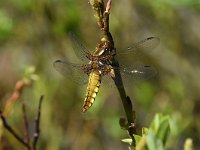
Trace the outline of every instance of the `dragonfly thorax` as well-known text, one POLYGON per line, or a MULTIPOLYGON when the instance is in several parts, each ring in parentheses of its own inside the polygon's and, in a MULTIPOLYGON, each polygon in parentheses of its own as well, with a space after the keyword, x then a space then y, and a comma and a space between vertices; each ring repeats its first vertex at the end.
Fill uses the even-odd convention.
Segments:
POLYGON ((99 61, 95 60, 97 61, 90 61, 89 64, 84 65, 83 64, 82 69, 84 72, 85 73, 89 75, 91 72, 98 71, 101 75, 105 75, 111 72, 112 67, 104 62, 99 61))

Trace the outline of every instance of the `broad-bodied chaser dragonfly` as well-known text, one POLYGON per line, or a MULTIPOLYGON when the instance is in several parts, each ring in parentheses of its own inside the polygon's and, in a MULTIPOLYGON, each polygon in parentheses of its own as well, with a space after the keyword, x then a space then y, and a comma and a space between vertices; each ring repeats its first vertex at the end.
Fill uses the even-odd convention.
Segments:
POLYGON ((150 37, 143 40, 130 46, 124 51, 122 51, 116 54, 116 50, 111 43, 104 39, 102 39, 95 51, 92 53, 79 41, 73 33, 70 33, 70 38, 72 42, 74 51, 79 59, 86 64, 76 64, 61 60, 56 60, 53 64, 54 68, 59 72, 66 77, 70 78, 79 84, 83 84, 88 83, 83 107, 82 108, 82 112, 86 112, 92 105, 95 100, 97 93, 98 93, 101 82, 103 76, 110 76, 111 78, 115 77, 113 69, 119 69, 122 74, 126 74, 136 79, 150 78, 156 74, 156 70, 152 67, 148 65, 140 64, 131 65, 131 67, 118 67, 113 65, 111 60, 115 55, 119 58, 126 54, 130 54, 137 55, 138 52, 143 51, 148 51, 156 47, 159 43, 159 38, 155 37, 150 37))

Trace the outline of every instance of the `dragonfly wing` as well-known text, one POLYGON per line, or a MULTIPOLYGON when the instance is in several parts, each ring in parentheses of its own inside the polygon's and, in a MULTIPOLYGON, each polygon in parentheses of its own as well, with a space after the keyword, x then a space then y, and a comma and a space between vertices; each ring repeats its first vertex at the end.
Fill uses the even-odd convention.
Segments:
POLYGON ((88 62, 88 58, 86 58, 86 56, 89 52, 90 54, 90 52, 82 43, 76 36, 74 33, 70 32, 69 35, 69 37, 72 43, 73 48, 77 57, 82 61, 84 62, 88 62))
POLYGON ((130 47, 123 49, 125 50, 117 50, 117 53, 116 58, 119 62, 121 64, 125 63, 125 62, 130 60, 132 62, 136 62, 141 60, 141 59, 144 55, 145 54, 149 54, 153 49, 159 45, 160 41, 160 39, 156 37, 150 37, 148 38, 147 38, 139 42, 129 46, 130 47))
POLYGON ((113 79, 111 78, 115 76, 113 73, 109 73, 108 75, 103 76, 102 81, 103 85, 110 87, 115 87, 115 83, 118 87, 124 87, 124 83, 125 83, 126 87, 128 84, 135 83, 138 81, 142 80, 146 80, 156 75, 157 73, 156 69, 153 67, 148 65, 142 64, 136 64, 131 66, 125 67, 120 67, 112 66, 112 68, 118 72, 119 71, 124 82, 122 82, 116 75, 116 78, 114 80, 116 81, 111 80, 113 79))
POLYGON ((131 45, 124 50, 123 51, 119 51, 118 55, 119 54, 122 54, 133 53, 137 54, 140 50, 141 51, 149 53, 152 50, 159 45, 160 41, 161 40, 157 37, 149 37, 139 42, 132 45, 131 45))
POLYGON ((76 64, 70 63, 66 61, 58 60, 56 60, 53 64, 54 68, 65 77, 69 79, 74 81, 76 83, 80 85, 82 84, 86 84, 88 82, 88 78, 87 74, 84 73, 82 69, 82 65, 80 64, 76 64))
POLYGON ((133 65, 128 67, 120 67, 120 71, 123 77, 124 75, 125 79, 126 77, 130 79, 137 80, 143 80, 148 79, 156 75, 157 73, 156 69, 153 67, 148 65, 142 64, 135 64, 137 65, 133 65))

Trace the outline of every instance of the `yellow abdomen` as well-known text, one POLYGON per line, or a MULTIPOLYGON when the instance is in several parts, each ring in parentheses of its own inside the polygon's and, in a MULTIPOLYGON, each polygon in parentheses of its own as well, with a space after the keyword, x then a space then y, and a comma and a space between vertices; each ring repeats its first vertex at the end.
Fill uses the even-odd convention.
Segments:
POLYGON ((84 104, 82 110, 82 112, 86 112, 92 105, 95 100, 97 93, 98 93, 101 82, 101 75, 98 71, 94 71, 90 73, 89 78, 88 84, 86 92, 86 96, 84 100, 84 104))

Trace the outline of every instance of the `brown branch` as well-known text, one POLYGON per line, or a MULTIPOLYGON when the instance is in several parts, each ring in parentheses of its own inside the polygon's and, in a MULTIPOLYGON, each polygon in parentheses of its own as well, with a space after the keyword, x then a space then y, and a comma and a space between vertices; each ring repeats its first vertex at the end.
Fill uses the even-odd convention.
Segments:
POLYGON ((108 0, 107 5, 106 3, 106 8, 104 8, 103 16, 104 28, 105 29, 103 29, 105 33, 108 33, 109 31, 109 15, 110 13, 109 12, 111 8, 111 0, 108 0))
POLYGON ((29 130, 29 126, 26 112, 26 108, 24 103, 22 103, 22 107, 23 117, 24 122, 25 130, 24 129, 25 140, 28 144, 30 147, 30 139, 29 130))
POLYGON ((4 126, 16 139, 28 149, 30 149, 29 145, 27 145, 29 144, 25 142, 12 128, 7 122, 5 118, 2 113, 2 111, 0 111, 0 116, 4 126))
POLYGON ((26 109, 24 103, 22 105, 23 117, 25 128, 25 140, 18 135, 7 122, 1 110, 0 111, 0 117, 2 121, 3 125, 15 138, 29 150, 36 150, 37 143, 39 138, 40 132, 40 120, 41 112, 41 108, 43 97, 44 96, 41 96, 39 102, 39 104, 37 114, 35 121, 35 132, 33 137, 33 141, 31 145, 30 142, 29 128, 28 121, 26 113, 26 109))
POLYGON ((102 29, 104 25, 103 22, 102 17, 103 19, 104 5, 103 0, 90 0, 89 3, 91 5, 95 12, 95 15, 94 15, 97 20, 98 27, 101 29, 102 29))
MULTIPOLYGON (((28 121, 26 113, 26 109, 24 103, 22 105, 23 117, 25 129, 24 131, 25 137, 25 139, 21 138, 13 129, 7 122, 5 117, 3 116, 7 116, 11 110, 13 106, 14 103, 20 98, 21 94, 22 91, 25 86, 25 85, 29 85, 32 83, 32 79, 26 81, 22 79, 16 82, 14 90, 11 96, 6 100, 6 104, 3 113, 1 110, 0 113, 0 117, 2 121, 2 124, 15 138, 29 150, 35 150, 36 148, 37 143, 39 136, 39 132, 40 132, 39 128, 40 118, 41 105, 43 97, 44 96, 41 96, 39 105, 37 117, 35 123, 36 121, 36 130, 34 136, 33 142, 31 146, 30 141, 29 128, 28 121)), ((1 139, 2 134, 1 132, 0 137, 1 139)))
POLYGON ((36 150, 36 147, 40 133, 40 126, 39 128, 40 123, 41 109, 42 101, 44 96, 41 96, 39 102, 38 111, 35 121, 35 130, 33 142, 32 144, 33 150, 36 150))
MULTIPOLYGON (((132 108, 132 103, 130 97, 126 95, 125 89, 123 84, 120 71, 117 69, 114 70, 115 75, 115 79, 114 77, 113 79, 118 90, 119 91, 122 102, 125 112, 128 123, 128 130, 127 128, 130 137, 132 138, 132 143, 134 147, 135 145, 135 141, 134 134, 136 134, 135 117, 134 112, 132 108)), ((117 61, 113 60, 115 64, 119 65, 117 61)))
MULTIPOLYGON (((113 79, 118 90, 119 91, 122 102, 125 112, 128 123, 128 129, 127 129, 131 138, 132 138, 132 143, 135 147, 135 141, 134 134, 136 134, 135 117, 134 112, 132 109, 132 103, 129 96, 127 96, 125 90, 119 69, 114 69, 114 72, 115 76, 113 79)), ((102 41, 105 39, 111 43, 110 49, 113 50, 115 50, 114 43, 112 36, 109 30, 109 12, 111 8, 111 4, 112 0, 108 0, 106 6, 107 7, 104 7, 103 2, 103 0, 98 1, 96 0, 90 0, 92 6, 96 13, 95 12, 95 16, 97 19, 98 25, 102 32, 103 32, 103 36, 102 41), (104 10, 100 12, 102 13, 97 13, 98 11, 96 10, 104 10), (99 21, 101 24, 101 26, 99 26, 99 21), (101 8, 102 7, 104 8, 101 8)), ((113 58, 112 61, 113 65, 119 67, 119 65, 118 61, 113 58)))

